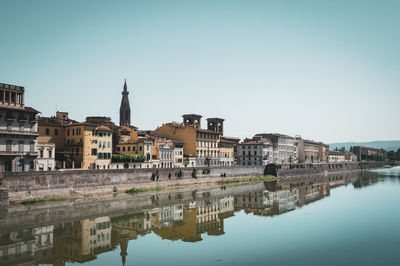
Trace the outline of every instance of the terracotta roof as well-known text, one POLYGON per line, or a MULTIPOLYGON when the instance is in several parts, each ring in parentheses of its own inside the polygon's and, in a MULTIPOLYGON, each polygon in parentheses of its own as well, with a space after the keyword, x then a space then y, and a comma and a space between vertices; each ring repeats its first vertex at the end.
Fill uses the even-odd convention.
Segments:
POLYGON ((275 137, 283 137, 292 139, 296 139, 293 137, 288 135, 277 133, 259 133, 261 134, 257 134, 254 136, 270 137, 274 136, 275 137))
POLYGON ((234 143, 238 143, 240 142, 240 138, 233 137, 221 136, 221 141, 222 139, 230 141, 234 143))
POLYGON ((97 127, 96 130, 97 131, 104 131, 110 132, 114 131, 112 130, 108 127, 104 125, 101 125, 97 127))
POLYGON ((68 126, 80 126, 80 125, 93 127, 97 127, 97 125, 92 123, 84 122, 80 122, 76 123, 66 125, 68 126))
POLYGON ((10 106, 11 107, 7 106, 0 106, 0 109, 3 110, 18 111, 34 113, 38 113, 40 112, 35 109, 31 107, 24 106, 23 108, 14 107, 10 106))
POLYGON ((220 143, 235 144, 237 143, 226 139, 221 138, 220 141, 220 143))
POLYGON ((271 141, 267 140, 269 139, 261 138, 263 139, 246 139, 241 143, 239 144, 246 145, 272 145, 271 141))
POLYGON ((58 126, 65 126, 70 124, 74 124, 78 123, 77 121, 70 119, 61 120, 56 117, 39 117, 38 119, 39 125, 58 126))
POLYGON ((29 107, 25 106, 24 109, 26 111, 34 113, 39 113, 39 111, 31 107, 29 107))
POLYGON ((56 119, 51 118, 47 117, 40 117, 39 116, 38 121, 39 126, 43 125, 44 126, 62 126, 60 122, 56 119))
POLYGON ((223 134, 221 132, 217 132, 210 130, 198 128, 194 128, 196 129, 196 131, 207 133, 209 133, 221 135, 223 134))

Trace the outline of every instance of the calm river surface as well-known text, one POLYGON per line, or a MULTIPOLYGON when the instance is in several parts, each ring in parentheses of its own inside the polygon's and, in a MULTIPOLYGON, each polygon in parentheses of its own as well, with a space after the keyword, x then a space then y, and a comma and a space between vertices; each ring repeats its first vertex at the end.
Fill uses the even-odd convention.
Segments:
POLYGON ((53 206, 35 204, 29 207, 12 206, 2 211, 0 218, 0 265, 30 265, 41 264, 70 265, 80 263, 91 265, 400 265, 400 168, 378 170, 358 176, 322 178, 303 185, 292 184, 290 189, 275 189, 263 184, 256 184, 213 188, 201 190, 133 196, 100 202, 58 203, 53 206))

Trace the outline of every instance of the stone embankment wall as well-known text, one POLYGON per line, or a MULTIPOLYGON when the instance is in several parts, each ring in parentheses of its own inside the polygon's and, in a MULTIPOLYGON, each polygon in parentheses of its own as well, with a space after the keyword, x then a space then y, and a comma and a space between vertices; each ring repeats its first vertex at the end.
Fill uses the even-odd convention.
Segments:
MULTIPOLYGON (((222 178, 235 177, 247 177, 261 175, 264 173, 264 166, 237 166, 233 167, 213 167, 209 168, 203 167, 196 168, 130 169, 100 170, 76 170, 44 172, 23 172, 5 173, 3 179, 3 183, 8 187, 9 201, 16 202, 27 199, 60 196, 70 197, 79 196, 95 193, 109 193, 116 189, 122 191, 134 187, 143 187, 192 184, 215 182, 222 178), (194 179, 194 169, 196 174, 194 179), (207 170, 204 174, 202 170, 207 170), (177 175, 181 171, 181 176, 177 175)), ((358 171, 361 166, 357 163, 332 163, 334 164, 294 165, 284 165, 278 166, 278 176, 286 178, 299 178, 312 175, 326 175, 329 173, 341 173, 352 171, 358 171)), ((363 168, 369 167, 374 168, 379 166, 371 164, 363 168)))
POLYGON ((15 227, 20 229, 27 228, 38 227, 52 224, 56 224, 94 218, 94 217, 105 216, 113 217, 122 216, 133 213, 141 213, 166 206, 170 206, 176 204, 186 204, 193 201, 214 199, 237 195, 265 189, 263 183, 252 183, 250 184, 235 184, 225 189, 209 184, 205 184, 194 187, 183 187, 171 189, 167 189, 156 192, 139 193, 134 195, 119 195, 115 198, 110 195, 102 197, 101 200, 95 197, 68 201, 49 202, 42 204, 25 205, 17 204, 9 205, 7 212, 4 213, 3 219, 1 219, 1 208, 0 211, 0 230, 2 233, 15 231, 15 227))
POLYGON ((6 173, 3 178, 3 183, 7 186, 9 193, 9 201, 16 202, 28 199, 58 196, 67 197, 71 197, 95 193, 106 193, 113 192, 113 190, 122 191, 134 187, 149 187, 173 185, 199 184, 204 183, 215 182, 221 178, 221 175, 228 177, 244 177, 262 175, 264 166, 243 166, 238 167, 227 167, 207 168, 205 167, 193 168, 131 169, 99 170, 76 170, 44 172, 22 172, 6 173), (203 174, 204 169, 210 170, 203 174), (194 178, 194 169, 196 173, 194 178), (181 172, 181 176, 177 175, 181 172))
POLYGON ((383 167, 383 163, 364 163, 352 162, 350 163, 334 163, 312 164, 303 164, 283 165, 277 166, 278 170, 278 176, 283 178, 287 181, 296 181, 300 179, 309 178, 316 176, 326 176, 332 174, 344 174, 357 171, 363 170, 374 169, 383 167))

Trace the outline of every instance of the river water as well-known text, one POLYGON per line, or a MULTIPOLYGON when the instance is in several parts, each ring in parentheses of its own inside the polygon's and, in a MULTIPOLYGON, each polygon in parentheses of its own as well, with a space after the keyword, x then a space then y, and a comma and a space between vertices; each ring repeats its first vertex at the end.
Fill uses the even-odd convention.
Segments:
POLYGON ((81 263, 89 265, 400 265, 400 168, 378 170, 358 175, 326 177, 303 184, 288 183, 273 187, 261 183, 242 185, 168 191, 96 201, 64 202, 49 204, 35 204, 28 206, 12 205, 1 210, 0 223, 0 265, 35 265, 39 264, 66 265, 81 263))

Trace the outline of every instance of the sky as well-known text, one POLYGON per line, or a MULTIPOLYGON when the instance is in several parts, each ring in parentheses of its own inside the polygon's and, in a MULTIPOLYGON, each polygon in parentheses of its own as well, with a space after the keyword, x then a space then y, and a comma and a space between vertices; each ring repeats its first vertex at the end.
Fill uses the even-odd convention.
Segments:
POLYGON ((206 117, 220 117, 225 119, 224 135, 243 138, 259 133, 276 132, 329 143, 348 141, 392 140, 400 139, 400 1, 339 0, 253 1, 218 0, 208 1, 46 1, 0 0, 0 82, 25 87, 25 104, 39 110, 42 116, 53 116, 57 110, 69 112, 71 118, 82 122, 86 116, 109 116, 118 124, 124 78, 127 80, 132 113, 132 124, 142 129, 154 129, 164 123, 182 120, 181 115, 187 113, 203 114, 202 126, 206 127, 206 117))

